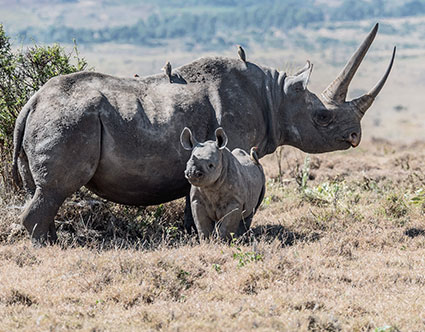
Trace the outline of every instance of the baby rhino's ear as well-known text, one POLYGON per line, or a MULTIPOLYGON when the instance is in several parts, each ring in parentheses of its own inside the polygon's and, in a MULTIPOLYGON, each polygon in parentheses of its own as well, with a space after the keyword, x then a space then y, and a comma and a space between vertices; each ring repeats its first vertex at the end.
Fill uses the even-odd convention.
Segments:
POLYGON ((197 142, 193 135, 192 134, 191 130, 189 128, 185 127, 182 132, 180 136, 180 140, 181 144, 185 150, 193 150, 193 149, 197 143, 197 142))
POLYGON ((227 144, 228 140, 227 136, 222 127, 218 127, 215 132, 216 140, 216 144, 217 146, 220 150, 225 148, 227 144))

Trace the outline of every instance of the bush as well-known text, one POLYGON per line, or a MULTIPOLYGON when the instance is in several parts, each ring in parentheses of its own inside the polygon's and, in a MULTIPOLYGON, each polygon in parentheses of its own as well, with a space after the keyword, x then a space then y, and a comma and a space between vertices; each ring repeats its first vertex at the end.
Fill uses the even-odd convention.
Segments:
POLYGON ((13 133, 15 121, 21 109, 35 92, 52 77, 62 74, 67 74, 87 69, 87 63, 84 58, 80 58, 75 41, 73 51, 68 53, 59 45, 55 44, 51 46, 34 46, 26 49, 12 50, 10 39, 5 33, 2 25, 0 23, 0 167, 3 185, 7 189, 11 189, 11 166, 13 146, 13 133))

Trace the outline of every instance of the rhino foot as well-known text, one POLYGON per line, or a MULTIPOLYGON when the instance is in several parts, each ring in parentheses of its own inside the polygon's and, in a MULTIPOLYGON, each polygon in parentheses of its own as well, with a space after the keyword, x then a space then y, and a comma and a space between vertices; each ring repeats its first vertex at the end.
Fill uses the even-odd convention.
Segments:
POLYGON ((24 226, 30 234, 32 243, 36 248, 48 244, 54 244, 57 240, 56 227, 55 229, 54 218, 59 208, 63 201, 63 199, 58 199, 58 196, 51 193, 47 194, 39 188, 37 188, 34 195, 20 217, 24 226))

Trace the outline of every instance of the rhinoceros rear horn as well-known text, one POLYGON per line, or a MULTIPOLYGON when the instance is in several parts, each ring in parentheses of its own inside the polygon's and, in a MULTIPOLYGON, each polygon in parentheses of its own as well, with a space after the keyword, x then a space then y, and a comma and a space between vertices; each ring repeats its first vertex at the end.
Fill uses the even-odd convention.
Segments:
POLYGON ((343 69, 337 77, 321 94, 329 101, 335 104, 341 104, 345 101, 349 85, 359 66, 367 52, 375 37, 378 29, 378 23, 377 23, 357 50, 351 57, 343 69))
POLYGON ((197 144, 197 142, 195 138, 192 134, 191 130, 187 127, 185 127, 181 133, 180 138, 181 145, 182 145, 185 150, 193 150, 193 149, 197 144))

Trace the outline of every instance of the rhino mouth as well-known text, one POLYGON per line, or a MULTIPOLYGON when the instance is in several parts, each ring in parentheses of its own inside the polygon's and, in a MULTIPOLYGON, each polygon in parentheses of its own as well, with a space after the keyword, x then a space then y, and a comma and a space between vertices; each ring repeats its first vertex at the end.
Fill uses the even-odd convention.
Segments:
MULTIPOLYGON (((340 138, 342 139, 337 139, 337 141, 345 145, 345 148, 345 149, 349 149, 350 147, 355 148, 360 144, 360 138, 354 138, 356 139, 348 138, 340 138)), ((344 149, 344 148, 340 148, 343 149, 344 149)))
POLYGON ((188 182, 192 185, 197 187, 201 187, 204 181, 202 180, 204 179, 200 179, 196 178, 195 179, 191 178, 187 178, 188 182))
POLYGON ((204 173, 198 170, 186 170, 185 173, 185 178, 193 185, 201 184, 204 178, 204 173))

